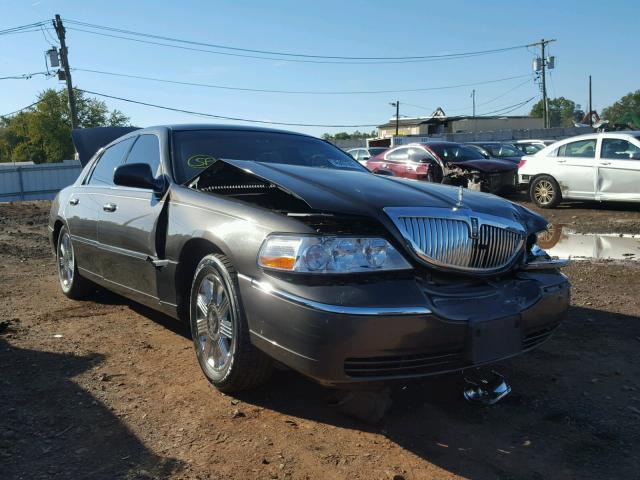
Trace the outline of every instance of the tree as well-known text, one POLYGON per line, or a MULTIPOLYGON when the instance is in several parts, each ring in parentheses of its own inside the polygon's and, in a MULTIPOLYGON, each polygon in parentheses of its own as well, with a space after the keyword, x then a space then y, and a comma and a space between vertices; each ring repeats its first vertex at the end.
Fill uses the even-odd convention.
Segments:
POLYGON ((621 98, 612 105, 602 110, 602 117, 614 124, 627 124, 632 123, 635 128, 640 128, 639 119, 640 121, 640 90, 635 90, 637 91, 629 93, 621 98))
MULTIPOLYGON (((37 96, 38 104, 9 118, 3 118, 0 122, 0 162, 17 161, 32 161, 36 163, 57 162, 73 157, 74 149, 71 138, 71 130, 70 113, 65 90, 46 89, 37 96)), ((124 126, 129 124, 129 118, 118 110, 110 111, 103 101, 85 97, 81 91, 75 90, 80 129, 104 126, 124 126)))
MULTIPOLYGON (((549 123, 550 127, 568 127, 573 126, 575 117, 577 113, 576 104, 572 101, 563 97, 560 97, 552 99, 548 99, 548 105, 549 123)), ((535 118, 543 118, 543 101, 539 100, 531 109, 530 115, 535 118)))
POLYGON ((352 133, 344 132, 340 132, 333 134, 326 133, 322 135, 322 139, 329 141, 342 140, 357 139, 361 139, 372 138, 376 136, 376 132, 374 131, 368 133, 356 130, 356 131, 352 133))

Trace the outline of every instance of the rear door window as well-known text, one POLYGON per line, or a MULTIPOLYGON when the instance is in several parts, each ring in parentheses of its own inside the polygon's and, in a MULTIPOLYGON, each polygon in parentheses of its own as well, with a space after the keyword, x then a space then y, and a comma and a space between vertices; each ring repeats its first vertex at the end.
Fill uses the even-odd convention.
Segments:
POLYGON ((391 161, 407 161, 409 158, 409 148, 403 147, 390 152, 386 155, 385 159, 391 161))
POLYGON ((595 158, 596 139, 588 139, 569 143, 568 143, 559 147, 556 154, 561 157, 595 158))
POLYGON ((122 163, 126 154, 134 141, 134 138, 129 138, 107 148, 98 160, 89 180, 88 184, 98 186, 113 186, 113 176, 115 168, 122 163))

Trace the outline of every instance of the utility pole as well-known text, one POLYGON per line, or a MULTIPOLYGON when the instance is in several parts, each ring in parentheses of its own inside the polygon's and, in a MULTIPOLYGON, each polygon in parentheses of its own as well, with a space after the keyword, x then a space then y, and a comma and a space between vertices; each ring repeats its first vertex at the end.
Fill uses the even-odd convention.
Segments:
POLYGON ((593 118, 592 113, 593 109, 592 104, 592 78, 590 74, 589 76, 589 97, 588 106, 589 124, 592 128, 593 126, 593 118))
POLYGON ((476 113, 475 94, 475 89, 473 89, 471 94, 473 106, 473 116, 475 119, 476 113))
POLYGON ((390 105, 396 108, 396 115, 395 117, 396 121, 395 136, 399 136, 399 108, 400 102, 398 101, 394 101, 396 102, 390 102, 390 105))
POLYGON ((555 41, 555 39, 548 40, 542 39, 540 41, 529 46, 541 46, 541 57, 534 62, 534 71, 541 71, 541 77, 543 101, 543 122, 544 128, 549 128, 549 120, 548 103, 546 85, 546 69, 548 64, 550 69, 554 68, 555 58, 551 56, 548 60, 545 55, 545 49, 548 44, 555 41))
POLYGON ((59 14, 56 14, 53 23, 54 28, 60 42, 60 59, 62 67, 64 71, 64 75, 66 82, 71 119, 72 128, 76 129, 79 125, 74 92, 73 89, 72 81, 68 59, 68 52, 65 39, 65 29, 59 14))

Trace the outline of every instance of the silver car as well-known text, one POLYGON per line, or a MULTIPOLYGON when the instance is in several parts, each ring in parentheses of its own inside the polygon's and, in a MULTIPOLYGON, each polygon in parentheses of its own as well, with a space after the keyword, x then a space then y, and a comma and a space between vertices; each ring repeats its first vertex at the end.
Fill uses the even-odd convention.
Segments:
POLYGON ((566 199, 640 202, 640 131, 627 131, 582 135, 559 141, 543 149, 534 155, 523 157, 519 167, 519 184, 527 186, 532 201, 542 208, 553 208, 566 199))

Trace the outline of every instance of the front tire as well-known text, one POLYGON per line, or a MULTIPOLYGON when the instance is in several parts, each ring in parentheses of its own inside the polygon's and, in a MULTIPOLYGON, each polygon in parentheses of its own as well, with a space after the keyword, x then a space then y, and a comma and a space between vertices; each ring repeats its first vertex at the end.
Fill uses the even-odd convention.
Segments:
POLYGON ((250 342, 249 329, 238 293, 237 278, 235 270, 225 255, 208 255, 200 261, 195 272, 190 294, 190 326, 197 358, 201 368, 207 379, 219 390, 228 393, 250 389, 264 383, 272 373, 273 361, 250 342))
POLYGON ((541 208, 555 208, 562 200, 562 196, 559 185, 555 179, 548 175, 542 175, 535 178, 530 187, 530 195, 531 201, 541 208))
POLYGON ((78 273, 78 267, 76 261, 72 241, 67 227, 63 226, 58 235, 56 251, 56 259, 59 281, 63 294, 69 298, 76 300, 84 298, 90 294, 93 290, 94 285, 78 273))

